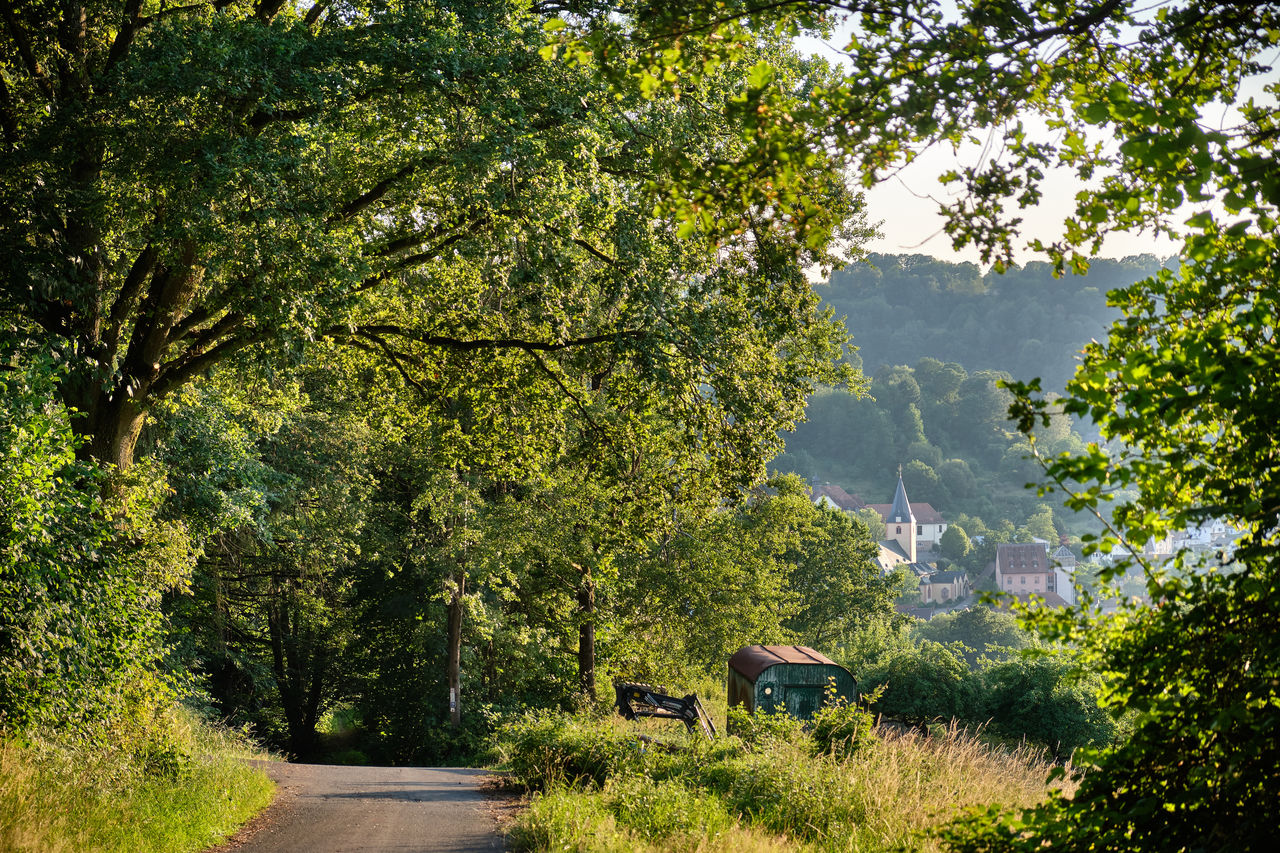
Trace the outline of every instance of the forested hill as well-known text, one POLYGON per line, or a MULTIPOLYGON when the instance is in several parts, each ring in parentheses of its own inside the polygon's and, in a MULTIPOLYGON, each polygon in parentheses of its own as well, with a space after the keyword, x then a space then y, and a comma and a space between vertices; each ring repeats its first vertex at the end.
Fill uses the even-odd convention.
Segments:
MULTIPOLYGON (((1055 280, 1047 263, 1035 263, 1000 274, 982 274, 975 264, 948 262, 920 255, 871 255, 868 262, 837 272, 822 296, 848 324, 867 375, 873 378, 870 398, 858 399, 841 392, 821 391, 809 400, 807 421, 786 437, 786 452, 774 461, 773 468, 840 485, 881 501, 888 500, 900 463, 911 498, 932 503, 955 519, 958 512, 981 520, 982 528, 1023 527, 1051 511, 1061 533, 1080 521, 1048 506, 1024 485, 1040 478, 1024 438, 1015 434, 1006 416, 1012 396, 998 385, 1002 379, 1041 377, 1045 390, 1061 391, 1074 369, 1076 353, 1092 338, 1102 338, 1117 313, 1106 305, 1106 292, 1156 273, 1162 264, 1154 256, 1095 261, 1087 276, 1068 275, 1055 280)), ((1093 430, 1062 417, 1041 433, 1041 446, 1051 453, 1080 452, 1093 430)), ((1052 531, 1041 527, 1039 534, 1052 537, 1052 531)))
POLYGON ((984 273, 973 263, 953 263, 921 255, 871 255, 867 262, 836 272, 821 295, 838 315, 845 315, 867 373, 874 374, 883 365, 914 365, 922 356, 961 364, 968 370, 1006 370, 1021 380, 1039 376, 1046 390, 1061 390, 1074 368, 1074 355, 1092 338, 1100 336, 1118 313, 1105 304, 1106 291, 1137 281, 1159 270, 1162 261, 1150 255, 1093 262, 1087 276, 1069 275, 1054 279, 1049 263, 1036 262, 1001 273, 984 273))

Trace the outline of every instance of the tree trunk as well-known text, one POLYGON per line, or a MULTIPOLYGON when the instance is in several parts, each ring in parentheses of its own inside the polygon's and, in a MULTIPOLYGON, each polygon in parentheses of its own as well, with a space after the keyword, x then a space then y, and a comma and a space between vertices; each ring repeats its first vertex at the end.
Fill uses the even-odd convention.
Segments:
POLYGON ((455 575, 448 605, 448 623, 447 676, 449 691, 449 707, 451 724, 455 729, 461 726, 460 664, 463 605, 465 590, 465 569, 460 567, 455 575))
POLYGON ((595 671, 595 584, 587 569, 584 573, 582 582, 577 594, 579 618, 579 639, 578 662, 580 690, 594 701, 597 697, 595 671))
POLYGON ((91 415, 84 427, 90 438, 82 447, 80 453, 123 470, 129 468, 134 460, 136 445, 147 416, 146 410, 131 400, 106 402, 91 415))
POLYGON ((317 742, 316 730, 320 693, 319 687, 322 673, 315 671, 313 679, 306 679, 307 662, 303 651, 291 627, 287 602, 276 602, 271 605, 268 614, 268 624, 273 660, 273 672, 288 728, 289 751, 295 759, 306 759, 315 755, 317 742), (306 689, 309 680, 311 691, 306 689))

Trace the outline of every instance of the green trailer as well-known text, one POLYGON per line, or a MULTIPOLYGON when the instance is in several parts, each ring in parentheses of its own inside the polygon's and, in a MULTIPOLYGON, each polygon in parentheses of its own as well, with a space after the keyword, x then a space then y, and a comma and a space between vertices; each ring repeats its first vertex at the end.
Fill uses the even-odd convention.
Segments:
POLYGON ((728 706, 744 706, 748 712, 761 711, 771 713, 784 712, 797 719, 808 720, 829 699, 839 698, 851 704, 857 700, 856 680, 848 670, 811 648, 799 646, 774 646, 754 645, 741 648, 729 659, 728 706))

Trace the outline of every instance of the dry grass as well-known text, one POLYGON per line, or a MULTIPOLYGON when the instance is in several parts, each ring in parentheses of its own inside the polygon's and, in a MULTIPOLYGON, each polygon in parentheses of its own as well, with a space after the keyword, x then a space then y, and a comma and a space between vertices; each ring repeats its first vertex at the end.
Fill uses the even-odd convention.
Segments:
POLYGON ((541 719, 512 734, 510 765, 518 775, 543 788, 517 822, 511 836, 519 848, 533 850, 619 851, 626 850, 729 851, 833 850, 850 851, 941 850, 934 831, 966 807, 991 805, 1030 806, 1044 798, 1050 766, 1031 748, 1003 749, 955 728, 927 735, 885 732, 849 759, 816 754, 812 740, 796 728, 796 735, 746 749, 735 739, 692 745, 687 750, 669 753, 640 746, 621 720, 541 719))
POLYGON ((1045 781, 1054 765, 1044 759, 1043 750, 1023 745, 1011 751, 990 745, 970 733, 953 726, 925 737, 916 732, 902 733, 879 730, 880 739, 854 760, 851 769, 870 783, 855 786, 869 820, 868 834, 887 840, 893 838, 911 838, 909 849, 928 851, 941 850, 931 831, 967 808, 997 803, 1017 807, 1029 807, 1044 799, 1048 789, 1045 781))

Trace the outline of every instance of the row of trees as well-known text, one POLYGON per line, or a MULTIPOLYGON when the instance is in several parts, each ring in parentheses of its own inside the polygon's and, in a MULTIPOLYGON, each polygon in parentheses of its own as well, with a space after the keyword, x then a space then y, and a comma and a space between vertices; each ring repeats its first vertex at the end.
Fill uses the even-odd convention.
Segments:
POLYGON ((743 643, 794 638, 829 644, 868 614, 887 612, 894 592, 872 571, 866 530, 815 509, 790 480, 758 493, 765 466, 818 382, 860 389, 862 378, 842 361, 846 333, 812 293, 807 271, 851 258, 868 229, 833 156, 805 159, 806 198, 704 208, 738 223, 732 233, 711 233, 654 211, 657 186, 681 163, 699 165, 745 150, 752 132, 742 93, 762 66, 796 97, 835 78, 824 64, 797 57, 779 32, 752 36, 749 49, 674 94, 609 80, 595 67, 560 63, 548 49, 554 10, 520 2, 395 4, 222 1, 173 7, 139 3, 16 7, 4 16, 0 148, 0 358, 6 366, 7 490, 24 498, 0 509, 11 532, 4 570, 0 718, 5 726, 76 727, 68 707, 100 720, 194 677, 218 710, 299 755, 315 754, 320 718, 339 702, 358 706, 383 760, 427 760, 445 748, 427 733, 459 726, 478 703, 563 702, 617 671, 636 676, 707 672, 743 643), (796 244, 793 224, 820 203, 825 225, 796 244))
POLYGON ((527 478, 501 478, 477 469, 439 468, 442 446, 410 419, 416 410, 410 388, 392 396, 387 385, 359 383, 359 371, 376 369, 377 361, 336 353, 327 368, 301 378, 289 393, 244 400, 241 385, 215 383, 157 423, 154 452, 168 464, 171 480, 191 486, 175 496, 174 512, 186 518, 214 510, 237 521, 221 525, 195 569, 192 595, 172 598, 172 618, 182 637, 182 663, 207 681, 219 712, 254 724, 258 732, 299 757, 316 754, 318 721, 334 706, 352 705, 368 733, 360 747, 376 761, 419 762, 456 758, 469 742, 457 736, 484 727, 482 710, 567 702, 611 676, 677 680, 719 672, 727 656, 747 640, 833 643, 869 617, 886 613, 896 590, 874 570, 867 532, 841 515, 813 508, 799 481, 783 478, 730 512, 691 486, 665 501, 646 493, 661 476, 640 453, 630 458, 636 472, 612 477, 598 461, 562 459, 527 478), (228 429, 228 413, 250 404, 261 417, 259 434, 228 429))

